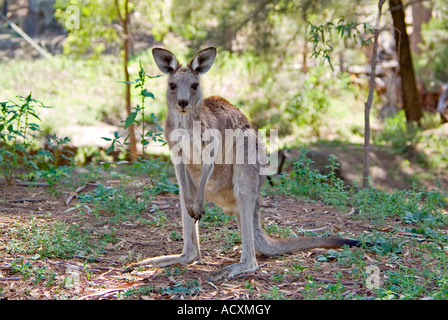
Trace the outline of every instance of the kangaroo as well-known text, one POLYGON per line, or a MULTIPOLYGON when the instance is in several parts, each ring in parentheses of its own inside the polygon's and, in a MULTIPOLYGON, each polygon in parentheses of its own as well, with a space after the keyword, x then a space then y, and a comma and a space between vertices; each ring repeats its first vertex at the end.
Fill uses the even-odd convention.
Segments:
MULTIPOLYGON (((240 261, 212 273, 209 279, 218 280, 253 271, 258 268, 256 254, 271 256, 278 255, 316 248, 338 248, 344 245, 359 246, 359 241, 339 238, 321 237, 278 239, 268 237, 263 230, 260 221, 260 189, 265 180, 265 175, 259 174, 263 165, 257 157, 255 163, 249 163, 246 154, 243 163, 219 163, 215 160, 219 153, 233 152, 224 149, 224 144, 217 139, 216 144, 218 152, 212 152, 212 161, 197 163, 189 161, 179 161, 175 163, 175 172, 179 187, 180 203, 183 227, 183 252, 179 254, 155 257, 131 264, 127 270, 144 265, 155 267, 162 267, 174 264, 185 265, 194 262, 202 263, 197 222, 204 213, 203 202, 210 201, 221 207, 226 214, 234 215, 241 233, 242 247, 240 261)), ((166 94, 168 110, 164 134, 172 153, 179 146, 173 137, 177 129, 194 136, 195 123, 200 125, 200 130, 202 134, 209 128, 223 134, 230 129, 243 131, 253 138, 256 134, 246 116, 238 109, 222 97, 214 96, 203 99, 199 77, 210 69, 218 52, 214 46, 198 51, 186 67, 182 67, 174 54, 164 48, 153 48, 152 53, 158 68, 168 76, 168 86, 166 94)), ((182 150, 182 159, 192 160, 194 151, 184 152, 187 148, 182 150)), ((265 150, 262 141, 257 140, 257 150, 265 150)), ((201 141, 198 152, 203 151, 206 146, 201 141)), ((242 145, 247 152, 249 145, 245 142, 242 145)), ((233 148, 238 144, 234 142, 233 148)))

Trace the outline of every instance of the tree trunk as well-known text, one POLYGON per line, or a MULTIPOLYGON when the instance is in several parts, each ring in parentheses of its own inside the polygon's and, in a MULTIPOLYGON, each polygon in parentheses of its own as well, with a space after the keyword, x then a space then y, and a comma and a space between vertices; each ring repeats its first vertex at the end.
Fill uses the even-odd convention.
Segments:
MULTIPOLYGON (((124 53, 123 60, 123 69, 126 83, 125 96, 125 101, 127 116, 132 112, 131 101, 131 97, 130 76, 128 71, 129 57, 129 33, 128 29, 129 23, 129 11, 128 0, 125 0, 124 8, 124 12, 122 15, 119 5, 118 0, 116 0, 115 3, 120 23, 123 29, 122 37, 123 39, 123 49, 124 53)), ((128 133, 130 141, 129 150, 129 160, 133 162, 137 160, 137 142, 136 140, 134 122, 128 126, 128 133)))
POLYGON ((410 48, 409 38, 406 29, 405 17, 401 0, 389 0, 391 14, 393 19, 394 30, 397 54, 398 54, 401 83, 403 106, 406 116, 407 122, 419 122, 422 116, 422 111, 419 96, 417 89, 410 48))
POLYGON ((374 39, 372 52, 371 71, 369 83, 369 89, 368 98, 365 104, 365 122, 364 145, 364 155, 363 162, 364 166, 363 171, 363 187, 365 188, 369 187, 370 156, 370 112, 373 99, 374 88, 376 72, 376 67, 378 48, 378 39, 380 31, 380 24, 382 12, 382 8, 385 0, 379 0, 378 5, 378 11, 374 29, 374 39))

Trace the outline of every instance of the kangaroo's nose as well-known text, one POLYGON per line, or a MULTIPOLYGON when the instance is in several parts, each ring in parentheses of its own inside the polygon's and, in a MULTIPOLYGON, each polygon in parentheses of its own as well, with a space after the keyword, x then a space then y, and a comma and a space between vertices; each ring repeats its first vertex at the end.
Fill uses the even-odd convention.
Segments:
POLYGON ((188 105, 188 100, 185 100, 183 99, 178 101, 178 105, 182 108, 186 108, 188 105))

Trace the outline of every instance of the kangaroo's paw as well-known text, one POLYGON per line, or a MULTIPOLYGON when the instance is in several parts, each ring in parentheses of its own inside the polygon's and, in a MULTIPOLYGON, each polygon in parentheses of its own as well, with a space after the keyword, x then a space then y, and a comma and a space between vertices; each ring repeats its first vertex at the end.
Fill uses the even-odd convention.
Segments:
POLYGON ((194 206, 188 205, 187 206, 187 211, 190 216, 197 221, 201 219, 205 212, 205 211, 202 204, 198 205, 195 204, 194 206))
POLYGON ((239 262, 240 263, 233 264, 216 271, 212 272, 209 278, 210 281, 218 281, 227 278, 231 278, 241 274, 257 270, 258 266, 256 262, 255 263, 239 262))

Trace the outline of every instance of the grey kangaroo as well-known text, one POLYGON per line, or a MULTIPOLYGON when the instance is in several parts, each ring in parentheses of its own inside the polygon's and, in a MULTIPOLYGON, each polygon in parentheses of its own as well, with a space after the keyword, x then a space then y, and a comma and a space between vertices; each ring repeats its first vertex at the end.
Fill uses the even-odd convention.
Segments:
MULTIPOLYGON (((277 239, 268 237, 264 232, 260 222, 260 190, 266 176, 259 173, 263 166, 258 159, 253 163, 249 163, 246 155, 243 162, 219 163, 215 161, 204 163, 191 163, 191 161, 178 161, 175 165, 175 172, 179 187, 180 202, 183 226, 183 252, 179 254, 155 257, 131 264, 127 270, 144 265, 155 267, 162 267, 174 264, 185 265, 194 262, 202 263, 201 257, 197 222, 204 213, 203 202, 210 201, 221 207, 226 214, 234 215, 241 233, 242 243, 242 251, 240 261, 212 273, 209 279, 218 280, 253 271, 258 268, 256 254, 271 256, 295 252, 315 248, 338 248, 344 245, 359 246, 359 241, 339 238, 320 237, 277 239)), ((178 142, 171 135, 178 130, 192 134, 195 123, 199 123, 202 134, 208 129, 216 130, 224 136, 227 129, 242 130, 249 135, 257 135, 248 120, 242 112, 223 98, 215 96, 203 99, 201 89, 200 76, 210 69, 218 52, 213 46, 197 52, 186 67, 182 67, 172 52, 162 48, 154 48, 152 52, 158 68, 169 77, 166 95, 168 108, 168 114, 165 125, 165 137, 172 152, 178 142)), ((220 152, 232 152, 219 141, 215 141, 219 152, 214 152, 213 159, 220 152)), ((264 145, 257 139, 257 150, 264 150, 264 145)), ((193 156, 182 154, 183 159, 191 160, 193 156)), ((201 141, 199 153, 206 147, 201 141)), ((249 145, 245 142, 243 146, 246 152, 249 145)), ((236 141, 232 147, 236 148, 236 141)))

